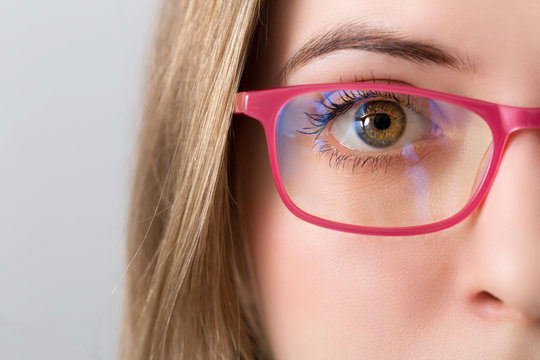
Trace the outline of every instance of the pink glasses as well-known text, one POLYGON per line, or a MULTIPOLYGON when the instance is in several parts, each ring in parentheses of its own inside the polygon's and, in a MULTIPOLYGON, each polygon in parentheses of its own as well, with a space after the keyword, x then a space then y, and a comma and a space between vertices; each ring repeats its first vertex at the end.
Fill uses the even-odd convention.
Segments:
POLYGON ((374 83, 339 83, 288 87, 237 93, 234 113, 247 115, 260 121, 265 130, 274 180, 279 194, 290 211, 305 221, 331 229, 362 234, 401 236, 428 233, 451 227, 469 216, 484 199, 494 179, 508 137, 514 131, 526 129, 540 129, 540 108, 531 109, 506 106, 438 92, 405 86, 374 83))

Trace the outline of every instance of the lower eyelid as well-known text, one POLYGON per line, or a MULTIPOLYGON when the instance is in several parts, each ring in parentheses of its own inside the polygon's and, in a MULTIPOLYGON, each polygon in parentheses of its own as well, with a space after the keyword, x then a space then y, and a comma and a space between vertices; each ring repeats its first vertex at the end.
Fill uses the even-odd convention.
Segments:
POLYGON ((373 172, 382 170, 386 172, 391 170, 396 171, 402 170, 407 166, 408 162, 418 162, 427 157, 435 153, 434 146, 438 148, 439 142, 432 138, 419 141, 412 144, 402 145, 385 151, 369 153, 363 152, 359 152, 346 148, 333 139, 327 139, 321 140, 314 144, 314 148, 320 155, 328 157, 329 166, 337 170, 349 169, 354 173, 361 171, 368 171, 373 172))

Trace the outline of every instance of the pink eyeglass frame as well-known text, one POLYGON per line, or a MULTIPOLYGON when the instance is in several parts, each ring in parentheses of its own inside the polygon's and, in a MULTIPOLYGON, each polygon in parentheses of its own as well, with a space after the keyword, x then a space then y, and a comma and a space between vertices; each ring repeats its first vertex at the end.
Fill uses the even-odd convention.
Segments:
POLYGON ((339 231, 359 234, 393 236, 406 236, 423 234, 439 231, 453 226, 467 218, 485 198, 493 182, 502 158, 505 146, 510 135, 518 130, 535 129, 540 129, 540 108, 525 108, 502 105, 460 96, 408 86, 377 83, 334 83, 330 84, 302 85, 253 91, 240 92, 235 96, 234 114, 243 114, 258 120, 263 126, 266 136, 271 168, 276 188, 282 200, 288 209, 300 219, 319 226, 339 231), (467 204, 457 214, 438 222, 418 226, 385 228, 377 227, 358 226, 331 221, 306 213, 293 203, 286 192, 282 181, 278 163, 276 143, 277 123, 279 115, 283 107, 292 99, 303 94, 316 92, 339 91, 367 90, 403 93, 443 101, 469 110, 485 120, 492 132, 493 138, 493 151, 488 163, 487 169, 477 189, 467 204))

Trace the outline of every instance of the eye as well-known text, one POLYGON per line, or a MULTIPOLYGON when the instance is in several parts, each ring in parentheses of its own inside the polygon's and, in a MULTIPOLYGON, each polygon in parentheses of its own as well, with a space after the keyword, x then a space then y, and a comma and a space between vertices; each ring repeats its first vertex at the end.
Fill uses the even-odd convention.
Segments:
POLYGON ((330 130, 331 135, 343 146, 359 152, 374 152, 414 143, 426 137, 426 135, 432 132, 434 124, 421 114, 392 100, 373 100, 360 103, 333 119, 330 130))
POLYGON ((394 144, 401 136, 405 128, 406 121, 404 112, 396 103, 389 101, 371 101, 361 105, 354 115, 354 127, 359 137, 366 143, 371 146, 379 148, 387 147, 394 144))

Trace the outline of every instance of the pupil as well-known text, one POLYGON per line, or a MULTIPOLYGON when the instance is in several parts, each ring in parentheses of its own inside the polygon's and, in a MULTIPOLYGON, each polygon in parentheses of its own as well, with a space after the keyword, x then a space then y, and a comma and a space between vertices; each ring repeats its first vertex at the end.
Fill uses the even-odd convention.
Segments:
POLYGON ((374 119, 373 123, 376 129, 381 130, 385 130, 389 128, 391 124, 391 120, 389 115, 387 114, 377 114, 374 119))

